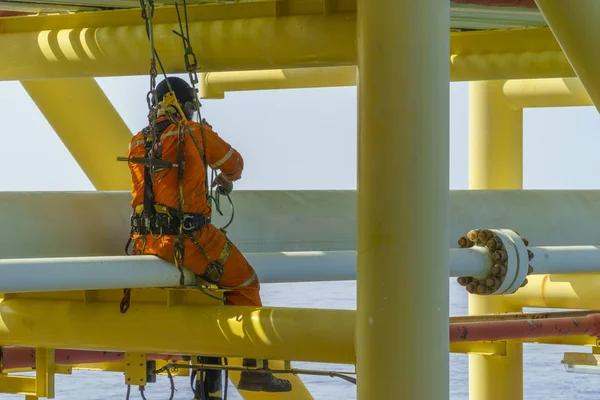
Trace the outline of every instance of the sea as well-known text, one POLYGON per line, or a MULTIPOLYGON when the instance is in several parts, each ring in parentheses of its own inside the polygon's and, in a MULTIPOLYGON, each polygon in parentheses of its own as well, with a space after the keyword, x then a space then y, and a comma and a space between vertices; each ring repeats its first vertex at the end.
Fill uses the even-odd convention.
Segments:
MULTIPOLYGON (((600 376, 568 373, 560 362, 565 351, 591 351, 577 346, 524 344, 524 400, 600 400, 600 376)), ((352 281, 336 282, 263 284, 261 290, 264 306, 272 306, 342 309, 356 310, 356 282, 352 281)), ((126 399, 126 390, 122 373, 74 371, 72 375, 56 375, 56 400, 89 400, 126 399)), ((316 400, 343 400, 356 399, 356 385, 341 379, 324 376, 302 376, 303 381, 316 400)), ((463 354, 450 354, 450 400, 468 400, 468 356, 463 354)), ((467 315, 467 294, 452 278, 449 282, 450 288, 450 315, 467 315)), ((167 376, 158 376, 156 383, 148 384, 144 394, 148 400, 168 400, 170 393, 170 385, 167 376)), ((175 400, 192 400, 193 396, 188 377, 175 377, 175 400)), ((294 367, 304 368, 345 371, 353 371, 354 366, 331 364, 303 363, 293 363, 294 367)), ((228 391, 228 400, 243 399, 230 383, 228 391)), ((130 399, 142 399, 136 387, 132 387, 130 399)), ((23 400, 24 396, 0 395, 0 399, 10 400, 15 399, 23 400)), ((539 311, 539 309, 525 309, 525 311, 539 311)), ((394 400, 394 395, 390 394, 389 400, 394 400)))

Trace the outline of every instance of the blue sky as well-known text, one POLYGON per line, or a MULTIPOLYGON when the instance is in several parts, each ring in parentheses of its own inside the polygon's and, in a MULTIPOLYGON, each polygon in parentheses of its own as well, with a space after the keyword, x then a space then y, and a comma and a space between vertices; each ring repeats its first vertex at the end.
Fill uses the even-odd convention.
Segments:
MULTIPOLYGON (((241 152, 245 160, 245 172, 242 180, 236 185, 236 189, 356 189, 356 87, 286 90, 227 93, 224 100, 203 100, 202 114, 221 136, 241 152)), ((561 108, 526 109, 524 119, 524 188, 529 189, 600 189, 600 119, 594 106, 561 108)), ((3 122, 2 163, 5 169, 0 184, 0 191, 77 190, 94 190, 90 183, 38 109, 18 82, 0 82, 0 116, 3 122)), ((450 189, 467 189, 468 182, 468 83, 451 83, 450 158, 450 189)), ((146 76, 97 79, 130 129, 137 132, 147 121, 147 109, 145 98, 149 82, 146 76)))

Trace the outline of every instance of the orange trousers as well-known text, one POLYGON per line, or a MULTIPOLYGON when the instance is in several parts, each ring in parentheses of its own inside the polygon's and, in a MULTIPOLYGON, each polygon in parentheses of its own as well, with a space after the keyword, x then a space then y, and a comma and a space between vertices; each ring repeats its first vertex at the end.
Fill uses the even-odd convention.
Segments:
MULTIPOLYGON (((250 279, 254 271, 239 249, 233 243, 231 251, 224 267, 224 272, 218 284, 227 287, 234 287, 242 284, 250 279)), ((225 244, 226 238, 224 233, 210 223, 200 231, 195 233, 195 238, 213 260, 217 260, 225 244)), ((260 295, 260 284, 257 276, 250 284, 242 288, 231 291, 225 292, 225 305, 239 305, 262 306, 260 295)), ((147 255, 155 255, 170 262, 174 263, 174 247, 176 236, 165 235, 157 240, 150 235, 146 235, 146 242, 143 253, 147 255)), ((195 245, 191 239, 185 238, 184 267, 200 275, 204 273, 209 262, 200 249, 195 245)), ((142 246, 142 241, 137 241, 135 251, 140 253, 142 246)))

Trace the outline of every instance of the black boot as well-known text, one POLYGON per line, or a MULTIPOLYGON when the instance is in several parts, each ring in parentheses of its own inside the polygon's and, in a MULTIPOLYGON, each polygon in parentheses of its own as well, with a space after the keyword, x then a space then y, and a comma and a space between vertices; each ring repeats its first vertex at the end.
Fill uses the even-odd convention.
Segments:
MULTIPOLYGON (((290 381, 274 377, 271 372, 242 371, 241 374, 240 380, 237 387, 240 390, 267 392, 288 392, 292 390, 292 386, 290 381)), ((256 367, 256 360, 252 359, 243 359, 243 366, 248 367, 256 367)), ((268 363, 265 368, 268 369, 268 363)))
MULTIPOLYGON (((222 371, 218 370, 206 370, 202 371, 198 371, 196 379, 195 392, 195 399, 200 400, 222 400, 222 387, 223 383, 222 378, 222 371)), ((198 357, 197 362, 202 364, 221 365, 222 363, 220 358, 214 357, 198 357)))

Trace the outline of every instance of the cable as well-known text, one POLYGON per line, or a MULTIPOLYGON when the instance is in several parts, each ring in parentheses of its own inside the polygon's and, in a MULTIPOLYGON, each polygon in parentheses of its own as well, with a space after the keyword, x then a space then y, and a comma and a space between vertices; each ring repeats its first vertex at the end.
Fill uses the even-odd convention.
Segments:
MULTIPOLYGON (((224 386, 224 395, 223 400, 227 400, 228 386, 228 374, 229 372, 226 368, 225 373, 225 379, 223 384, 224 386)), ((228 364, 227 358, 223 358, 224 364, 226 367, 228 364)))

